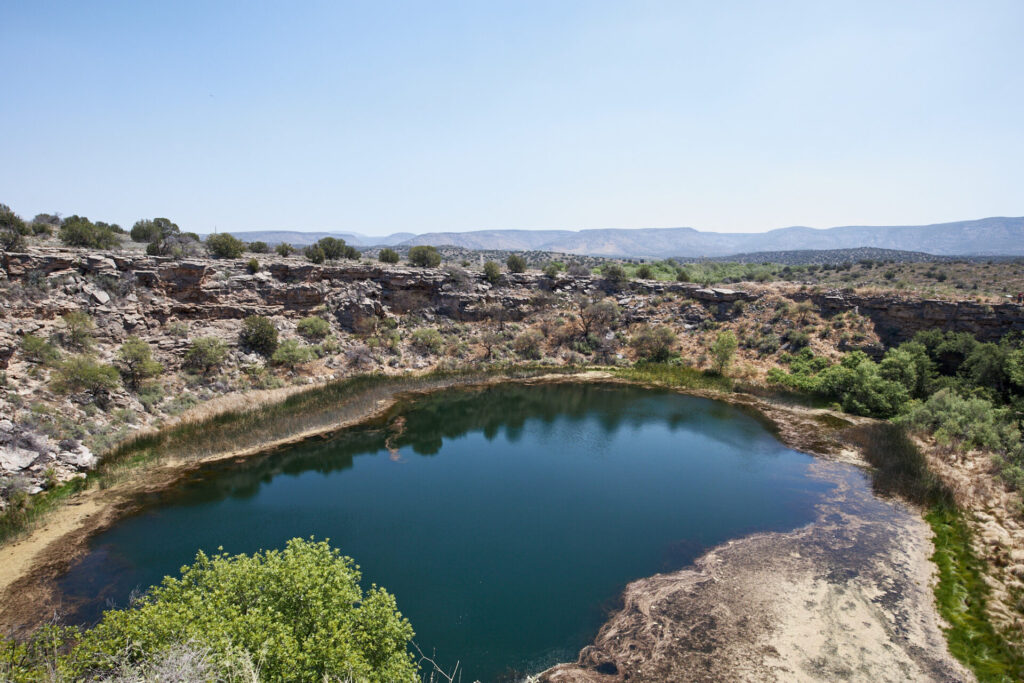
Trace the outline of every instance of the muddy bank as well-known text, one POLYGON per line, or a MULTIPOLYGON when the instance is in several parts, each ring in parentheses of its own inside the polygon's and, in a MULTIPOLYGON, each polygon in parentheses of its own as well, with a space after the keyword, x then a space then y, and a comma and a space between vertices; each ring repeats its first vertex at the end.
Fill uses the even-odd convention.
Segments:
POLYGON ((858 462, 856 453, 843 449, 828 434, 841 426, 825 413, 766 405, 765 410, 779 426, 782 440, 820 455, 812 474, 837 486, 817 508, 817 521, 793 532, 759 534, 732 541, 707 552, 691 568, 630 582, 623 595, 624 607, 610 618, 591 645, 582 650, 576 663, 557 665, 534 679, 551 683, 631 681, 772 681, 818 680, 899 681, 915 680, 972 681, 975 677, 950 655, 934 603, 931 529, 918 512, 897 501, 880 499, 873 494, 867 473, 849 464, 858 462))

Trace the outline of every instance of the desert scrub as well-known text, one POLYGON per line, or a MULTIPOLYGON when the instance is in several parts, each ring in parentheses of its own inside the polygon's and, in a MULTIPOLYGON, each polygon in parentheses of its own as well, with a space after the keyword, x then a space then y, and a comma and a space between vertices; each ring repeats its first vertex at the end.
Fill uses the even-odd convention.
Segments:
POLYGON ((186 352, 183 361, 186 368, 198 370, 205 374, 222 363, 226 358, 228 353, 226 343, 215 337, 199 337, 191 342, 190 346, 186 352))
POLYGON ((309 340, 320 340, 327 336, 331 329, 330 324, 328 321, 318 316, 309 316, 299 321, 296 328, 299 335, 309 340))
POLYGON ((714 373, 707 372, 675 363, 658 363, 641 361, 630 367, 622 368, 616 368, 614 372, 616 376, 638 382, 676 388, 701 389, 708 389, 726 392, 733 392, 733 382, 727 377, 714 373))
POLYGON ((439 331, 434 328, 420 328, 413 331, 410 336, 412 344, 421 350, 436 354, 441 351, 443 343, 443 339, 439 331))

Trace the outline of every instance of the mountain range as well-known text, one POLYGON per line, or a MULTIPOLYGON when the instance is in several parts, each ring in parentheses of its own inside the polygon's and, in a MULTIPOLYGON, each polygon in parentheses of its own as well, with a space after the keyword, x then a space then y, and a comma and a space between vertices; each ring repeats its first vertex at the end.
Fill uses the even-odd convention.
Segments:
POLYGON ((325 236, 339 237, 356 246, 382 246, 449 245, 472 249, 544 251, 601 256, 656 258, 679 257, 688 258, 729 256, 734 254, 773 251, 850 249, 863 247, 924 252, 936 255, 1013 256, 1024 255, 1024 217, 991 217, 982 219, 918 226, 847 226, 830 228, 788 227, 757 233, 721 233, 701 231, 691 228, 655 228, 563 230, 484 230, 464 232, 400 233, 379 237, 343 232, 260 231, 232 233, 244 241, 262 240, 271 244, 285 241, 297 246, 309 244, 325 236))

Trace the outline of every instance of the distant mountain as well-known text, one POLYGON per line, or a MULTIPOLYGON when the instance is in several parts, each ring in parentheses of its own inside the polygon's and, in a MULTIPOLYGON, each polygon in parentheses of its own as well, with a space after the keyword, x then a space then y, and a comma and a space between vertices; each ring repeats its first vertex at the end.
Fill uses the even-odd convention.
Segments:
POLYGON ((836 265, 867 260, 879 262, 908 263, 936 263, 951 262, 960 259, 979 259, 992 257, 936 255, 918 251, 906 251, 869 247, 849 248, 851 249, 814 250, 772 251, 734 254, 728 256, 708 257, 706 261, 749 263, 771 263, 787 265, 836 265))
POLYGON ((626 256, 652 258, 678 257, 687 258, 728 256, 733 254, 776 251, 853 249, 862 247, 923 252, 938 255, 1024 255, 1024 217, 1012 218, 995 217, 976 220, 920 226, 850 226, 822 229, 803 227, 782 228, 760 233, 719 233, 698 231, 692 228, 561 230, 490 230, 459 233, 447 232, 423 234, 402 242, 402 246, 423 245, 450 245, 473 249, 533 250, 606 256, 626 256))
POLYGON ((805 227, 788 227, 760 233, 720 233, 699 231, 693 228, 552 230, 484 230, 465 232, 397 233, 382 237, 340 232, 256 231, 232 233, 245 241, 261 240, 271 244, 288 242, 295 246, 304 246, 327 236, 339 237, 356 246, 413 246, 418 245, 449 246, 480 250, 545 251, 597 256, 655 258, 709 258, 751 253, 871 248, 918 252, 947 256, 1024 256, 1024 217, 1010 218, 994 217, 976 220, 917 226, 850 226, 821 229, 805 227))
POLYGON ((392 246, 409 240, 417 236, 413 233, 396 233, 386 236, 369 236, 357 233, 343 232, 312 232, 290 231, 247 231, 230 233, 236 237, 246 242, 257 241, 263 241, 272 246, 284 242, 299 247, 312 244, 324 237, 342 238, 349 244, 356 246, 392 246))

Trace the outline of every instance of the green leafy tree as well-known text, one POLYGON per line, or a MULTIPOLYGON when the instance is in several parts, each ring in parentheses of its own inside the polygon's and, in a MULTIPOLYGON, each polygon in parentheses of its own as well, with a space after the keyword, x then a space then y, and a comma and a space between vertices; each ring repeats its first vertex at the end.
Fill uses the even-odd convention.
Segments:
POLYGON ((287 257, 295 252, 295 248, 288 243, 283 242, 275 246, 275 251, 279 256, 283 257, 287 257))
POLYGON ((117 368, 111 365, 99 363, 87 355, 82 354, 69 357, 56 366, 52 384, 55 391, 62 393, 86 393, 99 403, 103 404, 111 391, 115 390, 119 385, 119 374, 117 368))
POLYGON ((887 379, 880 374, 878 365, 869 359, 863 352, 857 351, 846 354, 840 364, 827 368, 818 375, 818 391, 824 395, 839 401, 844 411, 859 415, 889 418, 898 414, 909 399, 909 394, 906 388, 899 382, 887 379))
POLYGON ((121 243, 114 226, 101 222, 93 223, 87 218, 74 215, 64 219, 59 232, 59 237, 64 244, 70 246, 85 247, 99 249, 111 249, 121 243))
POLYGON ((898 382, 906 388, 911 397, 922 399, 927 397, 934 391, 937 373, 934 361, 930 358, 924 345, 918 342, 905 342, 898 347, 888 350, 879 365, 879 374, 886 379, 898 382))
POLYGON ((394 249, 388 248, 384 248, 380 250, 378 257, 379 261, 390 264, 394 264, 398 263, 400 258, 398 253, 394 249))
POLYGON ((394 596, 375 586, 365 593, 360 586, 361 575, 353 561, 321 542, 293 538, 283 550, 260 551, 250 556, 198 553, 193 564, 183 568, 180 577, 166 577, 160 585, 151 589, 134 608, 108 611, 95 627, 85 632, 64 661, 70 679, 90 678, 125 663, 117 659, 127 656, 130 663, 145 661, 179 643, 194 642, 209 650, 211 657, 225 664, 242 655, 260 663, 260 679, 271 681, 322 681, 327 680, 416 681, 418 669, 407 647, 414 634, 410 623, 398 611, 394 596))
POLYGON ((227 345, 220 339, 210 336, 193 339, 184 356, 184 365, 189 368, 201 371, 204 374, 208 374, 210 370, 222 364, 227 357, 228 351, 227 345))
POLYGON ((316 244, 321 248, 327 260, 337 260, 342 258, 345 253, 345 240, 327 236, 321 239, 316 244))
POLYGON ((320 340, 327 336, 331 330, 330 323, 326 320, 318 316, 310 316, 300 320, 297 326, 297 332, 306 339, 315 340, 320 340))
POLYGON ((631 338, 629 343, 640 359, 656 362, 664 362, 672 357, 675 344, 677 339, 675 334, 668 326, 658 326, 642 325, 631 338))
POLYGON ((271 320, 263 316, 254 315, 246 318, 243 323, 240 333, 239 340, 242 346, 266 357, 271 357, 278 346, 278 333, 271 320))
POLYGON ((313 263, 318 264, 324 263, 327 257, 323 248, 319 245, 311 245, 304 250, 305 255, 308 260, 313 263))
POLYGON ((486 261, 483 266, 483 273, 486 280, 492 284, 497 284, 501 276, 501 269, 498 263, 491 261, 486 261))
POLYGON ((245 243, 228 233, 216 233, 207 236, 205 243, 207 250, 213 258, 235 259, 241 256, 245 248, 245 243))
POLYGON ((137 388, 142 381, 159 375, 163 370, 163 365, 153 359, 151 347, 148 343, 136 336, 130 336, 119 349, 117 357, 121 372, 130 387, 137 388))
POLYGON ((527 265, 525 258, 521 255, 517 254, 511 254, 506 261, 506 266, 510 273, 521 273, 525 272, 527 265))
POLYGON ((180 233, 179 226, 163 216, 152 219, 145 219, 137 221, 133 226, 130 232, 131 240, 138 242, 146 242, 150 244, 146 252, 153 255, 165 255, 171 253, 178 240, 180 233))
POLYGON ((718 334, 711 347, 711 352, 716 372, 723 374, 727 369, 731 363, 735 354, 738 345, 738 341, 734 333, 730 330, 724 330, 718 334))
POLYGON ((433 268, 439 266, 441 262, 441 256, 436 247, 430 246, 415 246, 410 248, 408 259, 412 265, 425 268, 429 267, 433 268))

